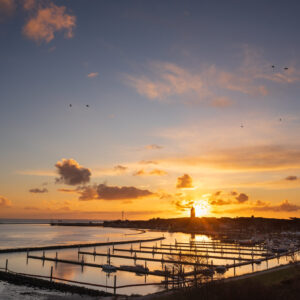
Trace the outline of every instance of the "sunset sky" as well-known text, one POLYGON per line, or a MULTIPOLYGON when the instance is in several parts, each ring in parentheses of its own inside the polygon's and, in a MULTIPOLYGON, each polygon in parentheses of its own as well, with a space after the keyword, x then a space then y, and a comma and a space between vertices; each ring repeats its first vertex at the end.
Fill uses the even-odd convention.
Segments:
POLYGON ((146 219, 154 217, 188 217, 191 206, 195 206, 198 216, 229 216, 300 217, 300 5, 300 1, 252 0, 189 0, 109 0, 0 0, 0 218, 73 218, 110 219, 121 218, 121 211, 130 219, 146 219))

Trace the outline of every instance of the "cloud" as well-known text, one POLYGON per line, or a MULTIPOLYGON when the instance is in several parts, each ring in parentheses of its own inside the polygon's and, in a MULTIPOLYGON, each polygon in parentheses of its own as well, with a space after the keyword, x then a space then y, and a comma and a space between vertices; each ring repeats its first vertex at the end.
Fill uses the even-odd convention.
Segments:
POLYGON ((120 165, 118 165, 114 167, 114 170, 118 172, 125 172, 128 168, 126 166, 120 165))
POLYGON ((285 180, 290 181, 294 181, 298 179, 298 177, 296 176, 287 176, 285 179, 285 180))
POLYGON ((88 74, 87 77, 90 78, 94 78, 98 76, 100 74, 97 72, 92 72, 88 74))
POLYGON ((44 188, 43 189, 37 188, 32 188, 34 189, 30 189, 29 192, 32 193, 48 193, 48 189, 44 188))
POLYGON ((280 203, 277 205, 269 205, 254 207, 253 209, 257 211, 265 211, 282 212, 291 212, 300 210, 300 206, 295 204, 290 203, 288 200, 284 200, 284 201, 280 203))
POLYGON ((247 201, 248 201, 249 198, 248 195, 244 194, 245 193, 240 193, 236 198, 236 199, 239 203, 243 203, 247 201))
POLYGON ((0 196, 0 208, 6 208, 11 206, 11 201, 6 198, 2 196, 0 196))
POLYGON ((62 159, 62 161, 58 161, 55 165, 57 169, 57 171, 60 176, 60 177, 56 179, 57 184, 58 183, 64 183, 68 185, 76 185, 88 183, 90 181, 91 171, 87 168, 85 168, 81 166, 73 159, 62 159))
POLYGON ((158 162, 150 160, 143 160, 138 163, 140 164, 146 164, 144 165, 151 164, 158 164, 158 162))
POLYGON ((27 11, 34 9, 36 5, 36 0, 23 0, 23 9, 27 11))
POLYGON ((193 188, 192 179, 190 175, 186 174, 185 174, 182 176, 177 178, 177 183, 176 188, 193 188))
POLYGON ((135 187, 129 187, 125 186, 121 187, 115 186, 108 186, 104 184, 100 184, 97 188, 98 195, 99 199, 109 200, 130 199, 134 199, 153 195, 153 193, 148 190, 139 189, 135 187))
POLYGON ((93 186, 86 186, 78 188, 78 189, 80 196, 79 195, 79 200, 84 200, 82 201, 89 200, 98 199, 98 195, 97 186, 95 185, 93 186))
MULTIPOLYGON (((169 62, 151 62, 143 72, 142 74, 134 75, 125 74, 124 79, 125 83, 135 89, 141 95, 151 100, 157 100, 167 102, 172 102, 177 101, 189 104, 194 103, 207 103, 214 107, 226 107, 234 104, 228 92, 232 92, 254 96, 264 96, 268 94, 268 88, 260 83, 266 68, 270 70, 270 64, 263 60, 260 52, 245 45, 242 50, 243 54, 243 58, 238 67, 233 70, 228 71, 214 65, 208 65, 200 67, 197 72, 169 62)), ((272 80, 272 78, 265 78, 263 79, 272 80)))
POLYGON ((233 101, 230 98, 226 97, 218 97, 216 98, 211 100, 211 106, 216 107, 222 108, 231 106, 233 105, 233 101))
POLYGON ((6 21, 5 20, 13 15, 15 11, 16 5, 14 0, 0 0, 0 22, 6 21))
POLYGON ((230 192, 222 191, 217 191, 209 197, 209 202, 211 205, 218 206, 230 205, 237 204, 243 204, 247 201, 249 200, 249 196, 244 193, 239 193, 235 191, 228 191, 230 192))
POLYGON ((97 199, 104 200, 121 200, 136 199, 150 196, 155 195, 151 191, 137 188, 132 186, 121 186, 123 187, 115 186, 109 186, 105 184, 101 184, 97 185, 89 186, 84 186, 77 188, 77 191, 80 195, 79 200, 93 200, 97 199))
POLYGON ((253 212, 295 212, 300 210, 300 205, 295 204, 291 203, 287 200, 285 200, 278 204, 272 205, 270 203, 258 200, 250 205, 234 208, 226 209, 222 209, 222 211, 214 211, 214 213, 222 213, 222 214, 226 213, 230 213, 253 212))
POLYGON ((40 210, 38 207, 32 206, 25 206, 24 209, 27 210, 37 211, 40 210))
POLYGON ((163 170, 158 169, 154 169, 149 171, 143 170, 145 169, 141 169, 137 171, 132 175, 135 176, 144 176, 142 175, 149 176, 162 176, 167 175, 167 172, 163 170))
POLYGON ((54 39, 56 31, 57 32, 65 31, 65 38, 73 38, 73 30, 76 24, 76 17, 71 15, 66 12, 66 6, 57 6, 51 2, 47 7, 40 6, 34 14, 29 17, 29 19, 23 28, 23 34, 29 39, 33 40, 38 43, 44 42, 48 43, 54 39))
POLYGON ((147 145, 146 144, 145 149, 150 150, 158 150, 164 148, 162 146, 155 144, 150 144, 152 145, 147 145))
POLYGON ((198 167, 206 167, 215 169, 234 170, 241 170, 254 171, 261 170, 261 171, 278 169, 279 170, 300 168, 300 150, 299 146, 291 145, 287 145, 283 146, 279 145, 258 145, 254 146, 246 146, 215 150, 211 150, 210 152, 195 156, 187 156, 171 158, 167 158, 163 160, 159 160, 160 163, 165 162, 174 163, 178 165, 198 167))

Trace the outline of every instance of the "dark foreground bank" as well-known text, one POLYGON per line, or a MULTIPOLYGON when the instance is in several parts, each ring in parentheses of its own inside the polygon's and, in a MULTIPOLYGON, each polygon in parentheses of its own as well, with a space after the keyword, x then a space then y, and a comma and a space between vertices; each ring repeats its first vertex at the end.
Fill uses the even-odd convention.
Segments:
POLYGON ((46 280, 15 274, 0 271, 0 281, 5 281, 17 285, 32 287, 36 287, 40 289, 56 290, 57 291, 68 293, 83 295, 97 297, 113 296, 111 295, 113 294, 102 291, 87 288, 79 286, 72 285, 61 283, 55 282, 51 282, 46 280))
POLYGON ((250 278, 233 281, 223 282, 222 281, 210 283, 205 285, 200 288, 186 288, 172 293, 145 297, 145 299, 166 300, 199 300, 197 299, 206 300, 220 300, 218 299, 227 300, 266 300, 270 299, 275 300, 290 300, 299 299, 300 293, 300 265, 293 265, 287 268, 250 278))

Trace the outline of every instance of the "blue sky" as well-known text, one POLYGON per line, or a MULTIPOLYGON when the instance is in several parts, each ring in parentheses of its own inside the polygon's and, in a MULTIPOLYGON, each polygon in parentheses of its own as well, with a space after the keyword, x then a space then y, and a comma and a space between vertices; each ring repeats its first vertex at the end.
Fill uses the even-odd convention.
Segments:
MULTIPOLYGON (((231 199, 228 207, 221 207, 230 214, 270 214, 274 212, 283 217, 300 216, 299 185, 299 125, 300 37, 298 33, 300 3, 296 1, 167 1, 124 1, 76 0, 68 1, 0 0, 0 105, 0 129, 1 151, 0 189, 2 216, 34 216, 37 212, 48 217, 47 208, 59 207, 50 216, 81 217, 92 210, 97 214, 92 217, 101 217, 101 209, 105 206, 106 216, 113 217, 109 212, 123 209, 124 201, 104 201, 97 193, 88 201, 78 200, 78 189, 65 193, 57 191, 61 186, 55 183, 56 163, 64 158, 75 160, 80 165, 91 170, 90 185, 104 183, 109 186, 126 187, 130 186, 151 191, 153 200, 164 199, 164 214, 158 203, 153 209, 155 215, 184 215, 185 211, 178 211, 175 205, 178 195, 183 202, 189 199, 211 203, 215 191, 222 190, 226 198, 233 189, 250 197, 244 204, 231 199), (176 190, 177 178, 187 173, 193 180, 193 190, 176 190), (47 181, 47 193, 31 194, 28 190, 39 186, 47 181), (113 168, 119 164, 127 168, 120 174, 113 168), (151 159, 157 163, 145 166, 138 162, 151 159), (257 209, 257 200, 264 201, 263 209, 257 209), (132 176, 142 169, 143 176, 132 176), (289 176, 296 176, 294 180, 285 180, 289 176), (152 172, 158 169, 166 173, 152 172), (287 202, 289 206, 279 206, 287 202)), ((125 208, 136 212, 136 216, 148 217, 144 209, 152 200, 129 198, 125 208)), ((219 216, 218 207, 210 206, 210 214, 219 216)))

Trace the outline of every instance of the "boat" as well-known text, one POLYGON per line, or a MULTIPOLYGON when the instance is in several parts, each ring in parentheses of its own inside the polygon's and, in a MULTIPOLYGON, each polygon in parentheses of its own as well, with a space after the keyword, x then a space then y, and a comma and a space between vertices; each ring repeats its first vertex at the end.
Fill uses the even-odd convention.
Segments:
POLYGON ((205 276, 213 276, 215 272, 214 271, 213 269, 207 268, 208 269, 203 269, 201 273, 205 276))
POLYGON ((221 265, 220 266, 216 266, 215 268, 216 272, 220 274, 224 274, 227 270, 227 268, 225 266, 221 265))
POLYGON ((109 273, 116 272, 117 270, 117 268, 115 266, 107 264, 105 264, 101 266, 103 271, 107 273, 109 273))
POLYGON ((143 265, 137 265, 133 266, 129 265, 121 265, 120 268, 121 270, 130 271, 134 272, 138 274, 139 273, 145 273, 149 272, 149 271, 148 267, 144 267, 143 265))

